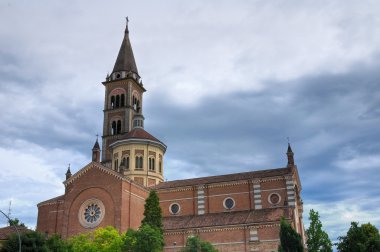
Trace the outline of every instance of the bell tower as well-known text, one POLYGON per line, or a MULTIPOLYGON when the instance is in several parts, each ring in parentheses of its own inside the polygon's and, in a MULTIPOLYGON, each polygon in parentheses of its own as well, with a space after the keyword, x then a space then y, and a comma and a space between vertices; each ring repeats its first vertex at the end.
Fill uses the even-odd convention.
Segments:
POLYGON ((112 73, 107 75, 106 80, 102 83, 105 87, 104 116, 102 143, 102 162, 106 167, 111 167, 112 159, 110 147, 111 144, 123 138, 126 134, 132 130, 133 126, 133 119, 136 114, 142 114, 142 109, 143 93, 146 91, 143 86, 141 78, 139 75, 133 53, 129 37, 128 18, 127 21, 123 40, 113 69, 112 73))

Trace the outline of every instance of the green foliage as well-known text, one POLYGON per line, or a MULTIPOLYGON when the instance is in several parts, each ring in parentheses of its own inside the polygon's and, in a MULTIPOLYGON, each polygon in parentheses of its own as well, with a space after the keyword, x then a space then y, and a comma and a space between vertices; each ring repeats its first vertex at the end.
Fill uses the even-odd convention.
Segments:
POLYGON ((218 252, 218 250, 213 247, 209 242, 201 240, 198 236, 192 236, 187 239, 186 246, 185 248, 180 251, 183 252, 218 252))
POLYGON ((159 203, 159 198, 156 192, 157 191, 152 190, 146 200, 144 208, 144 218, 142 221, 142 225, 149 225, 154 228, 158 229, 162 234, 163 232, 162 215, 162 211, 160 206, 159 203))
POLYGON ((120 236, 118 231, 110 226, 105 228, 100 228, 92 232, 81 234, 75 236, 70 239, 71 248, 73 252, 122 252, 124 245, 124 240, 122 236, 120 236))
POLYGON ((71 237, 69 240, 70 245, 73 252, 83 252, 87 251, 89 252, 94 251, 93 245, 92 242, 92 237, 91 233, 83 233, 85 234, 81 234, 71 237))
MULTIPOLYGON (((48 248, 46 244, 44 235, 38 232, 32 231, 20 234, 21 241, 22 245, 22 251, 25 252, 49 252, 48 248)), ((1 252, 12 252, 19 251, 19 242, 17 234, 12 234, 9 238, 4 244, 2 250, 1 248, 1 252)))
POLYGON ((318 212, 317 212, 312 209, 311 208, 309 215, 310 224, 309 229, 306 230, 307 238, 308 236, 307 243, 308 251, 311 252, 332 252, 332 244, 326 232, 322 230, 322 224, 320 220, 319 221, 319 216, 318 212))
POLYGON ((136 231, 132 229, 128 229, 124 236, 124 251, 134 251, 132 250, 136 247, 137 241, 137 231, 136 231))
POLYGON ((352 222, 350 227, 346 235, 347 236, 338 237, 339 242, 336 244, 338 252, 380 252, 380 235, 378 229, 370 223, 364 224, 360 226, 357 222, 352 222))
POLYGON ((301 236, 295 231, 287 221, 283 218, 281 219, 280 234, 280 241, 281 243, 278 250, 280 252, 303 252, 303 248, 301 236))
POLYGON ((61 239, 59 235, 55 234, 54 234, 46 240, 46 244, 49 252, 68 252, 70 251, 70 247, 68 243, 65 240, 61 239))
POLYGON ((160 230, 149 225, 145 224, 143 224, 138 231, 133 232, 135 233, 130 233, 132 236, 125 239, 127 241, 132 241, 128 244, 132 244, 132 245, 129 249, 127 246, 127 251, 138 252, 158 252, 162 251, 164 244, 163 236, 160 230))
POLYGON ((20 222, 18 218, 14 218, 16 219, 9 219, 8 222, 10 226, 18 226, 25 227, 25 224, 20 222))

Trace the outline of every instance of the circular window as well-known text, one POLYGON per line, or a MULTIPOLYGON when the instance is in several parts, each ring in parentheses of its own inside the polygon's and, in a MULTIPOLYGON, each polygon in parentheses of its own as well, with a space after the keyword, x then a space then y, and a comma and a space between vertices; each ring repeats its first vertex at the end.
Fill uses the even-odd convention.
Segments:
POLYGON ((223 204, 226 209, 230 209, 234 208, 235 204, 235 201, 231 198, 226 198, 223 203, 223 204))
POLYGON ((116 78, 120 78, 122 76, 118 73, 116 76, 116 78))
POLYGON ((103 219, 105 213, 105 209, 103 204, 100 200, 96 199, 89 199, 84 202, 79 209, 78 218, 81 225, 86 228, 92 228, 98 226, 103 219))
POLYGON ((178 214, 180 210, 180 205, 176 203, 174 203, 170 205, 169 209, 170 213, 174 214, 178 214))
POLYGON ((268 198, 269 203, 274 205, 279 204, 281 200, 281 196, 277 193, 273 193, 269 195, 268 198))

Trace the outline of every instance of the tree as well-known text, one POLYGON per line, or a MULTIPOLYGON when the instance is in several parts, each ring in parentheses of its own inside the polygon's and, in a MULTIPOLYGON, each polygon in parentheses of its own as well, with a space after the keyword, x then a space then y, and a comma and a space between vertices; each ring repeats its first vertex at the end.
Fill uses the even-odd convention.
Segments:
POLYGON ((18 226, 25 227, 25 224, 20 222, 18 218, 14 218, 16 219, 9 219, 8 222, 10 226, 18 226))
POLYGON ((201 240, 198 236, 192 236, 187 239, 186 246, 185 248, 180 251, 183 252, 217 252, 218 250, 213 247, 212 244, 206 241, 201 240))
MULTIPOLYGON (((34 231, 31 231, 20 234, 20 236, 22 245, 21 247, 23 252, 49 252, 48 248, 46 244, 45 237, 44 235, 38 232, 34 231)), ((19 251, 19 242, 17 234, 12 234, 9 238, 4 244, 1 250, 1 252, 12 252, 19 251)))
POLYGON ((281 219, 280 232, 280 241, 281 243, 278 250, 280 252, 303 252, 303 248, 301 236, 295 231, 287 221, 283 218, 281 219))
POLYGON ((51 236, 46 240, 46 244, 49 252, 68 252, 70 251, 70 247, 67 241, 60 238, 60 236, 56 234, 55 234, 51 236))
POLYGON ((136 246, 137 242, 137 231, 132 229, 128 229, 128 230, 124 235, 124 246, 123 251, 132 252, 136 246))
POLYGON ((337 237, 339 241, 336 245, 339 252, 380 252, 380 235, 378 229, 370 223, 360 225, 356 222, 352 222, 346 236, 337 237))
POLYGON ((149 225, 154 228, 158 229, 161 233, 162 235, 163 231, 162 216, 162 212, 161 208, 159 204, 159 198, 156 192, 157 191, 152 190, 146 200, 144 208, 144 218, 142 221, 142 225, 149 225))
POLYGON ((75 236, 70 239, 71 248, 73 252, 122 252, 124 247, 124 241, 122 236, 120 236, 118 231, 113 227, 109 226, 105 228, 99 228, 92 232, 81 234, 75 236))
POLYGON ((161 252, 163 248, 164 243, 163 236, 160 230, 149 225, 145 224, 143 224, 134 234, 136 241, 135 243, 132 242, 132 246, 131 251, 136 252, 161 252))
POLYGON ((319 218, 319 214, 311 208, 309 215, 310 224, 309 229, 306 230, 307 238, 308 236, 307 243, 308 251, 311 252, 332 252, 332 244, 326 232, 322 230, 322 224, 319 218))

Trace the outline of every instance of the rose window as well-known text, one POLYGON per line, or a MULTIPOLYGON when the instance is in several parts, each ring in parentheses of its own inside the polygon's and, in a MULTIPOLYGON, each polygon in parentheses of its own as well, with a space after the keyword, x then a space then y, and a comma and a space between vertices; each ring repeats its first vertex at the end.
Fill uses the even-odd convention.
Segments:
POLYGON ((105 209, 103 203, 98 199, 92 198, 94 199, 89 199, 82 203, 82 204, 79 210, 78 217, 80 223, 83 227, 88 228, 93 228, 98 226, 102 221, 104 217, 105 213, 105 209))
POLYGON ((101 210, 97 204, 90 204, 92 205, 88 206, 84 213, 85 219, 87 222, 92 223, 96 222, 99 218, 101 214, 101 210))
POLYGON ((268 198, 269 203, 273 205, 277 205, 279 204, 281 200, 281 196, 277 193, 273 193, 269 195, 268 198))

